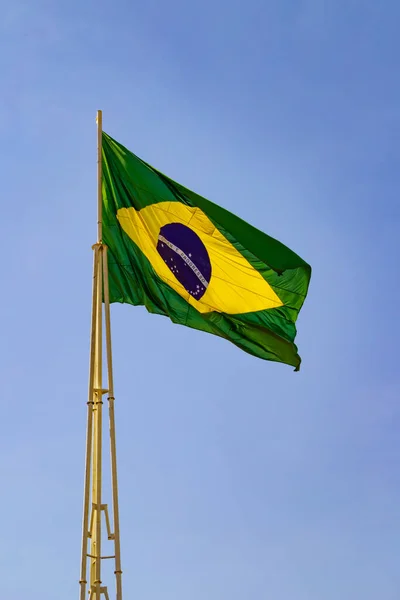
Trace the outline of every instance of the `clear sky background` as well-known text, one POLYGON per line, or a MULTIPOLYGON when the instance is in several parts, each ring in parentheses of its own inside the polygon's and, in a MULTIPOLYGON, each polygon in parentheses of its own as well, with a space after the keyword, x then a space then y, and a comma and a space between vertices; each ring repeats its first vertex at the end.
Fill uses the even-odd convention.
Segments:
MULTIPOLYGON (((1 266, 1 320, 0 553, 0 597, 9 600, 68 600, 78 598, 91 290, 92 245, 96 240, 96 109, 104 110, 104 130, 144 159, 183 184, 231 210, 290 246, 314 267, 309 296, 298 320, 298 344, 303 360, 301 372, 253 358, 222 339, 171 324, 168 319, 147 314, 143 307, 112 306, 119 464, 124 598, 147 600, 397 600, 400 592, 399 544, 400 536, 400 379, 398 366, 399 238, 400 5, 397 1, 347 0, 148 0, 141 2, 0 0, 1 266)), ((111 587, 111 574, 106 570, 103 582, 111 587)), ((104 502, 112 501, 106 488, 104 502)))

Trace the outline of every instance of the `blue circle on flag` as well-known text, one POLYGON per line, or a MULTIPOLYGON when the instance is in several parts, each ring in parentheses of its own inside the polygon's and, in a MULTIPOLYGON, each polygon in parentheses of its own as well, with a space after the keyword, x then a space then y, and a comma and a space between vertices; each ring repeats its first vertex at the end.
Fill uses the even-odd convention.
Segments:
POLYGON ((160 228, 157 245, 157 250, 170 270, 176 278, 193 298, 199 300, 204 294, 210 281, 212 269, 211 264, 207 250, 204 244, 198 235, 191 229, 181 223, 170 223, 160 228))

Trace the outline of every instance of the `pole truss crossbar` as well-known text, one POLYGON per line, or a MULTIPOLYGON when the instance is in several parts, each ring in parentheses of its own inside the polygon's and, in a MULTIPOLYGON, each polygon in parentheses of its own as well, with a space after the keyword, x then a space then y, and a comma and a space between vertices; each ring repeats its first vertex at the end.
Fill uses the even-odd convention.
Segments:
MULTIPOLYGON (((106 525, 107 533, 108 540, 115 540, 115 533, 111 532, 110 517, 109 519, 108 504, 101 504, 100 511, 104 513, 106 525)), ((95 516, 95 511, 98 511, 98 507, 95 503, 92 503, 92 506, 90 522, 90 526, 86 535, 90 538, 92 538, 93 532, 93 528, 95 516)))

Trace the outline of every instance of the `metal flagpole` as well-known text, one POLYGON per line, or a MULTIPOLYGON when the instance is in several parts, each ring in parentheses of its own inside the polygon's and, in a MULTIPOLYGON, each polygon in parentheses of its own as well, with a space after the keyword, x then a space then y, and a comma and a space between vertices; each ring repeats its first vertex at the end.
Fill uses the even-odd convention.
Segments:
POLYGON ((87 404, 88 408, 87 415, 86 458, 84 492, 84 499, 82 533, 81 575, 80 582, 80 600, 86 600, 87 570, 87 550, 89 530, 89 510, 92 455, 93 430, 94 378, 95 337, 96 331, 97 297, 97 277, 99 257, 99 251, 97 245, 94 250, 93 284, 92 307, 92 316, 90 346, 89 386, 88 400, 87 404))
POLYGON ((107 248, 102 244, 102 111, 97 111, 97 134, 98 226, 97 243, 93 246, 94 254, 92 310, 89 377, 89 391, 87 421, 86 454, 82 535, 81 575, 80 580, 80 600, 86 600, 87 588, 87 563, 90 558, 89 585, 89 600, 101 600, 101 596, 109 600, 109 594, 106 586, 102 586, 101 575, 101 564, 103 559, 115 559, 116 600, 122 600, 122 594, 118 496, 114 405, 114 396, 111 343, 110 307, 109 298, 107 248), (102 441, 103 421, 102 416, 103 396, 108 393, 110 432, 111 469, 114 532, 112 534, 107 504, 102 503, 102 441), (102 538, 102 512, 104 512, 108 540, 114 541, 114 556, 101 556, 102 538), (103 357, 102 349, 103 343, 103 297, 104 305, 108 389, 103 389, 102 375, 103 357), (90 552, 88 552, 88 539, 91 539, 90 552))
POLYGON ((115 558, 116 592, 116 600, 122 600, 122 575, 120 545, 119 512, 118 486, 117 471, 116 446, 115 418, 114 413, 114 394, 113 373, 112 358, 111 335, 110 309, 109 296, 108 273, 108 264, 107 247, 103 246, 104 289, 105 319, 108 380, 109 425, 110 437, 111 468, 112 484, 113 508, 114 532, 115 558))
POLYGON ((90 550, 91 565, 90 574, 90 600, 100 600, 101 588, 101 511, 102 500, 101 496, 102 488, 102 407, 103 403, 102 374, 102 321, 103 317, 102 310, 102 248, 100 244, 99 249, 99 256, 97 276, 97 286, 95 352, 93 421, 94 419, 93 436, 92 488, 92 509, 90 535, 91 539, 90 550))

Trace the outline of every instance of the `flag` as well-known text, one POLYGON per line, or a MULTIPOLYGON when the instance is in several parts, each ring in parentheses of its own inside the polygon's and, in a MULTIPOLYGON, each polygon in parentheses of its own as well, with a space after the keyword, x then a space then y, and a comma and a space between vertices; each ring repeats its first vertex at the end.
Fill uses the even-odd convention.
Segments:
POLYGON ((283 244, 258 230, 233 214, 175 182, 142 160, 103 132, 102 147, 103 242, 108 248, 110 301, 145 306, 149 312, 167 316, 174 322, 223 337, 247 352, 263 359, 282 362, 294 366, 297 371, 301 361, 294 343, 296 332, 295 322, 307 293, 312 268, 283 244))

